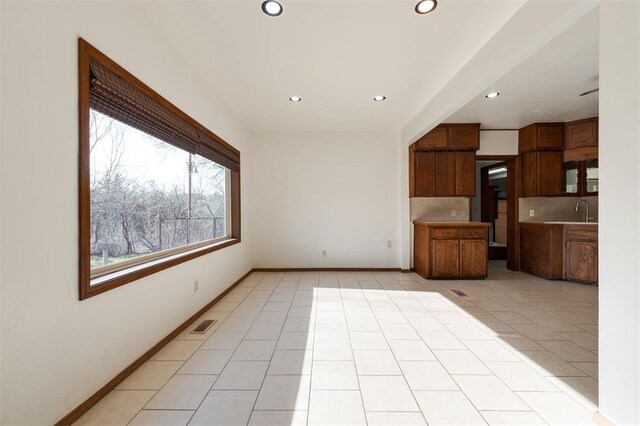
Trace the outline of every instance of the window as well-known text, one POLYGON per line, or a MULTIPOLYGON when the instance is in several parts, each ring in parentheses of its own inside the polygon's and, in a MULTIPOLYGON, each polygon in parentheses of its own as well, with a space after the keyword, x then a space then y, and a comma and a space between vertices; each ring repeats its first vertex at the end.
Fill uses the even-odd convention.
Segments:
POLYGON ((189 117, 80 38, 79 43, 80 75, 80 298, 84 299, 156 272, 240 241, 239 189, 240 156, 238 151, 189 117))

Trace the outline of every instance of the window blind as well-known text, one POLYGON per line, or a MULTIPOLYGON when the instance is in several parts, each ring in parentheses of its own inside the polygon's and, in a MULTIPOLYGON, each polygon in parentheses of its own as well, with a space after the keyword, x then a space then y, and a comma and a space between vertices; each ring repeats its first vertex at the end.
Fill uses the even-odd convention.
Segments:
POLYGON ((126 79, 118 75, 117 71, 106 66, 93 57, 90 61, 90 107, 95 110, 188 152, 202 156, 231 170, 238 171, 240 167, 240 156, 239 152, 202 127, 195 126, 193 120, 189 120, 174 111, 165 103, 145 92, 126 79))

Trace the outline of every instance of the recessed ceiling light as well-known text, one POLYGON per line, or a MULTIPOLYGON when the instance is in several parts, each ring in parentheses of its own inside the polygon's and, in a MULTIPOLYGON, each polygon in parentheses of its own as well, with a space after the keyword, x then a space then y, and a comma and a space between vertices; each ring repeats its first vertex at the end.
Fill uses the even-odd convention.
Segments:
POLYGON ((296 103, 301 102, 302 98, 297 96, 293 96, 289 98, 290 101, 296 103))
POLYGON ((416 13, 423 15, 433 11, 436 7, 437 5, 437 1, 435 0, 421 0, 416 4, 415 9, 416 13))
POLYGON ((379 102, 383 101, 387 98, 386 97, 382 95, 378 95, 373 97, 374 101, 379 102))
POLYGON ((485 95, 486 98, 491 99, 498 97, 501 94, 498 92, 492 92, 485 95))
POLYGON ((262 3, 262 4, 261 8, 264 13, 269 16, 274 17, 281 15, 283 11, 283 9, 282 5, 278 2, 274 0, 267 0, 262 3))

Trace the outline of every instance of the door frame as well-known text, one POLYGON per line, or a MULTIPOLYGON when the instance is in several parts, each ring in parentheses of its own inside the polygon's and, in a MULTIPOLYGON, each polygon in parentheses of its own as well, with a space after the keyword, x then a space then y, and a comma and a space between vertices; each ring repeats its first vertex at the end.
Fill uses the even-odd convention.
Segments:
POLYGON ((520 242, 519 223, 519 205, 520 159, 518 155, 476 155, 476 161, 501 161, 506 163, 508 184, 507 187, 507 268, 516 271, 520 271, 520 250, 519 246, 520 242))
POLYGON ((488 170, 498 167, 503 167, 507 168, 507 172, 508 174, 507 162, 503 161, 480 167, 480 171, 481 185, 480 184, 481 192, 481 219, 483 222, 486 217, 485 202, 484 194, 486 189, 488 192, 489 186, 489 179, 488 170))

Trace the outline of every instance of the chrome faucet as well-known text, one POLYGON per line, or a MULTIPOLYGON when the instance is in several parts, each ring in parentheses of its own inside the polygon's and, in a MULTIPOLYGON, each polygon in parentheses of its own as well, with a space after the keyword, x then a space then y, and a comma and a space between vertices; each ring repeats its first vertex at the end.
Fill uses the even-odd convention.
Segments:
POLYGON ((589 213, 589 209, 590 207, 588 201, 584 199, 581 199, 576 203, 575 212, 578 212, 581 203, 584 202, 586 206, 585 215, 585 222, 589 222, 590 218, 589 213))

